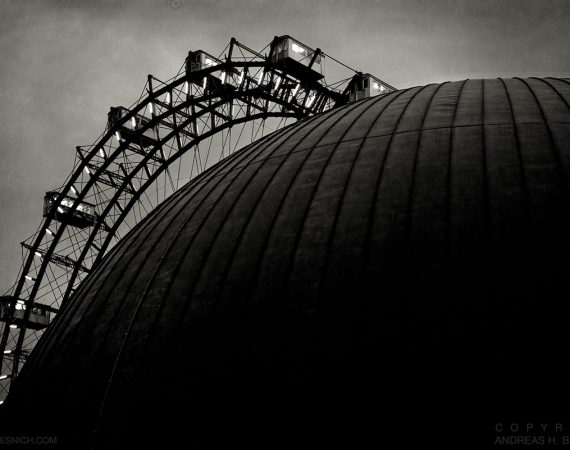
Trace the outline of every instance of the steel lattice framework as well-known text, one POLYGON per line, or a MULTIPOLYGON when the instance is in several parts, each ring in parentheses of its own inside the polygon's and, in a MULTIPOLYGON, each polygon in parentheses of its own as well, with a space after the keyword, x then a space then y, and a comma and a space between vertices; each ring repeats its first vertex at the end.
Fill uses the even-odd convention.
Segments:
POLYGON ((2 323, 0 349, 0 403, 8 392, 11 378, 15 377, 43 332, 80 283, 124 234, 187 181, 239 148, 287 124, 370 95, 366 90, 371 82, 380 93, 393 92, 394 88, 376 78, 354 71, 318 49, 313 50, 288 36, 274 37, 267 54, 253 51, 233 38, 218 59, 202 51, 191 52, 176 76, 164 83, 150 74, 140 99, 133 106, 111 108, 106 129, 93 145, 77 147, 74 168, 62 188, 46 193, 43 220, 36 233, 22 244, 23 261, 15 286, 1 299, 2 323), (350 76, 327 84, 323 69, 325 59, 351 71, 350 76), (288 58, 286 44, 292 54, 288 58))

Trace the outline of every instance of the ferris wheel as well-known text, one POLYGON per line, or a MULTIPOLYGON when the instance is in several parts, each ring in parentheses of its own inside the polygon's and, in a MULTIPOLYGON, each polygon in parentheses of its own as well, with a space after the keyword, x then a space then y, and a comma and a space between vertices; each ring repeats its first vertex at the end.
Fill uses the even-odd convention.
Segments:
POLYGON ((130 107, 118 106, 110 108, 104 131, 92 145, 76 147, 73 169, 62 186, 45 193, 42 220, 36 232, 22 243, 23 261, 15 284, 0 300, 0 405, 8 393, 11 381, 15 378, 41 336, 82 281, 125 234, 180 188, 216 163, 247 145, 292 122, 368 97, 393 92, 395 88, 371 75, 355 71, 318 49, 313 49, 289 36, 279 36, 258 53, 233 38, 217 58, 202 50, 190 51, 184 64, 173 78, 164 82, 149 74, 140 98, 130 107))

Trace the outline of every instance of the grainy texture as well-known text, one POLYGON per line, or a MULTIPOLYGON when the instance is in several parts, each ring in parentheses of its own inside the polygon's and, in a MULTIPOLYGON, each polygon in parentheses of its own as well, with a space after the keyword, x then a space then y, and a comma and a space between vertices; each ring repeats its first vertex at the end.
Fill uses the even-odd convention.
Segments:
MULTIPOLYGON (((527 404, 561 395, 557 383, 567 376, 564 339, 567 333, 567 283, 570 249, 570 83, 560 79, 465 80, 414 88, 350 105, 286 128, 234 154, 187 185, 132 231, 87 279, 34 351, 5 406, 15 412, 38 400, 52 412, 28 419, 31 429, 48 431, 56 426, 64 443, 116 447, 147 441, 250 442, 262 435, 270 447, 288 435, 298 436, 306 418, 315 442, 370 438, 374 413, 388 411, 387 398, 439 391, 438 400, 457 400, 463 407, 481 398, 500 409, 488 409, 486 419, 513 408, 517 400, 527 404), (374 403, 376 412, 364 413, 362 398, 374 403), (360 433, 334 432, 335 427, 350 429, 353 424, 360 433), (319 432, 319 418, 328 424, 326 433, 319 432)), ((435 441, 444 437, 431 427, 435 441)))

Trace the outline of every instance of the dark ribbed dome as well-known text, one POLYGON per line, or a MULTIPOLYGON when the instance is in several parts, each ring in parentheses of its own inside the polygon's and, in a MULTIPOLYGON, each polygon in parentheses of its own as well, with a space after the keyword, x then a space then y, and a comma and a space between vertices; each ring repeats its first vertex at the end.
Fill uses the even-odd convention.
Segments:
MULTIPOLYGON (((413 88, 352 104, 291 126, 242 149, 187 185, 132 231, 88 278, 37 347, 7 402, 8 409, 30 411, 30 402, 46 408, 26 422, 36 429, 57 425, 89 447, 92 437, 103 447, 128 444, 141 429, 144 440, 166 435, 184 441, 225 439, 228 425, 240 430, 238 444, 259 435, 271 421, 279 437, 314 425, 325 416, 332 428, 369 408, 348 409, 337 405, 360 405, 355 398, 386 399, 400 389, 430 389, 435 380, 442 397, 470 398, 469 392, 481 392, 483 380, 494 380, 493 401, 523 386, 526 401, 539 392, 534 382, 567 375, 565 342, 568 326, 566 283, 570 267, 570 83, 559 79, 501 79, 453 82, 413 88), (207 435, 208 424, 219 434, 207 435), (160 428, 173 419, 172 428, 160 428)), ((373 401, 374 409, 383 410, 384 401, 373 401)))

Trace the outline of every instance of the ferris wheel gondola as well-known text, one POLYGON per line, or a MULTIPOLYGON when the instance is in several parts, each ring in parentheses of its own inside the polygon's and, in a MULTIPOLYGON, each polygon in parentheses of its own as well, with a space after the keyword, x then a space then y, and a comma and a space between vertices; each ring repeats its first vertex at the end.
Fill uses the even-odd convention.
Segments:
POLYGON ((91 145, 76 147, 75 162, 72 172, 60 188, 48 191, 44 197, 43 220, 37 232, 23 243, 23 262, 15 285, 2 297, 0 312, 1 339, 0 344, 0 402, 6 396, 10 385, 43 332, 50 327, 59 310, 72 296, 84 278, 99 265, 104 255, 120 241, 121 237, 188 181, 244 146, 293 121, 309 117, 367 96, 392 92, 394 88, 374 77, 373 82, 383 89, 363 89, 362 73, 350 69, 348 75, 328 82, 324 72, 324 59, 328 57, 319 49, 314 50, 288 35, 273 38, 267 54, 254 51, 233 39, 220 56, 216 57, 202 50, 189 52, 183 66, 171 80, 164 83, 150 74, 142 96, 130 107, 118 106, 110 108, 103 134, 91 145))

